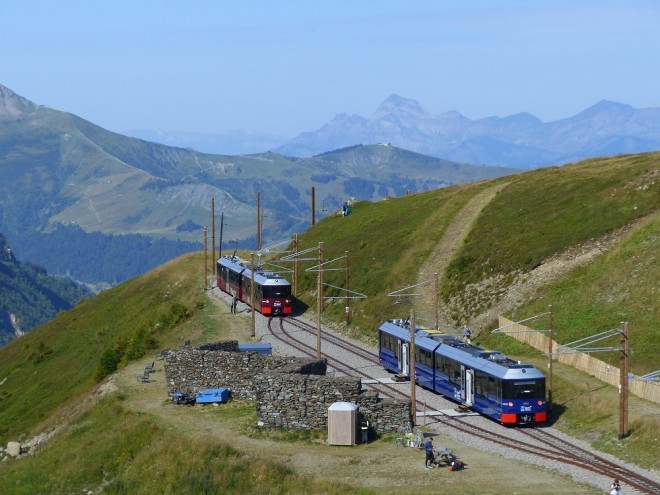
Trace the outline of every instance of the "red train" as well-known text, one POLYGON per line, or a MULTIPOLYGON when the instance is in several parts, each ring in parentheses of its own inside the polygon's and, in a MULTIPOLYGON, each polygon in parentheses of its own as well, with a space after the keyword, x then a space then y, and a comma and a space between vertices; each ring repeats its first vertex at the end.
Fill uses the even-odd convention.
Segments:
POLYGON ((225 292, 236 295, 239 300, 247 304, 253 305, 255 309, 264 315, 275 316, 282 316, 292 314, 291 284, 283 277, 273 272, 266 271, 259 266, 254 266, 254 305, 251 300, 251 289, 252 273, 249 262, 243 261, 234 255, 221 257, 217 262, 217 286, 225 292))

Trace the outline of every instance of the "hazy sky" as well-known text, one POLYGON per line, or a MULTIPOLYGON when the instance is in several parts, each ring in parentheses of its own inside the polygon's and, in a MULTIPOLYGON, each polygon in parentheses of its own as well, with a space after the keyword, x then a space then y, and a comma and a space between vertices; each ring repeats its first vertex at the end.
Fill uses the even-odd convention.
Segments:
POLYGON ((340 112, 370 117, 381 102, 392 93, 417 100, 426 110, 435 115, 455 110, 472 119, 529 111, 545 122, 571 116, 605 98, 641 108, 660 105, 660 2, 654 0, 450 1, 245 1, 115 0, 106 2, 63 0, 27 0, 0 3, 0 83, 34 102, 76 114, 110 130, 151 129, 210 132, 240 129, 289 137, 318 128, 340 112))

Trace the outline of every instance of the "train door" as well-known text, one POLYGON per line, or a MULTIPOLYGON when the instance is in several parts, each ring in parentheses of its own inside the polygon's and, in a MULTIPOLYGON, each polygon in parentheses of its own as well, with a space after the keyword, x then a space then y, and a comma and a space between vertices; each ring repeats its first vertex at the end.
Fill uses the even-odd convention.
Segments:
POLYGON ((409 375, 409 344, 399 341, 399 366, 402 375, 409 375))
POLYGON ((465 378, 463 382, 465 389, 465 404, 468 406, 472 406, 474 403, 474 390, 475 386, 474 375, 474 370, 470 369, 465 369, 465 378))

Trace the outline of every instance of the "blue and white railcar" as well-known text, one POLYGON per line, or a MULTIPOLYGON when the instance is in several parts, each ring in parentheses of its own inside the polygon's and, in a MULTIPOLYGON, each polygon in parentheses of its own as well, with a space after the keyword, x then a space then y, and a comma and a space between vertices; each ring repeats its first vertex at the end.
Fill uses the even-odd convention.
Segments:
MULTIPOLYGON (((415 378, 419 385, 439 393, 480 413, 506 424, 542 423, 546 421, 545 376, 531 365, 512 360, 497 352, 490 352, 476 346, 465 343, 453 335, 431 334, 417 329, 415 333, 415 378)), ((402 320, 389 320, 379 327, 379 355, 381 366, 392 372, 410 376, 409 350, 410 346, 410 327, 402 320)))

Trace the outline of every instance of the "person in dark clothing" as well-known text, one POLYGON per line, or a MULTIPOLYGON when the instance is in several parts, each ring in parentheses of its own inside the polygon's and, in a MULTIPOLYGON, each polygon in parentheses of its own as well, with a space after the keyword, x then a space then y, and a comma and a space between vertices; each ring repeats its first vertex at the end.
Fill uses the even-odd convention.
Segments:
POLYGON ((368 437, 369 423, 368 419, 364 416, 363 415, 360 423, 361 433, 361 440, 363 444, 369 443, 368 442, 368 437))
POLYGON ((433 437, 429 437, 424 443, 425 457, 425 468, 430 469, 434 468, 434 464, 435 460, 434 456, 433 437))
POLYGON ((470 344, 471 342, 471 332, 468 326, 466 324, 463 329, 463 338, 466 343, 470 344))
POLYGON ((231 307, 231 312, 235 314, 236 313, 237 305, 237 298, 236 294, 233 294, 232 298, 231 307))

